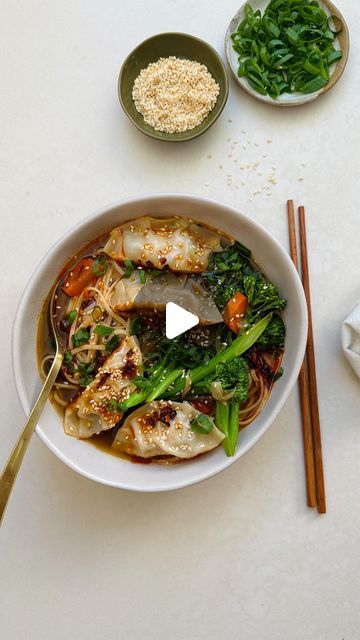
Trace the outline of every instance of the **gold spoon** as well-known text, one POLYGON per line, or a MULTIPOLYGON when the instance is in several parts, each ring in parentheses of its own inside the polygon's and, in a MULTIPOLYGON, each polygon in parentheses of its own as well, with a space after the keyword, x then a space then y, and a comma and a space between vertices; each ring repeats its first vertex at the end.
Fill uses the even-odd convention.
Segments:
POLYGON ((52 365, 37 399, 18 439, 0 476, 0 525, 10 496, 10 495, 26 451, 32 435, 36 427, 39 418, 43 410, 51 390, 60 370, 64 358, 65 348, 61 335, 57 327, 56 319, 57 315, 57 301, 59 289, 61 285, 61 280, 54 287, 49 306, 49 313, 50 323, 56 346, 56 351, 52 365))

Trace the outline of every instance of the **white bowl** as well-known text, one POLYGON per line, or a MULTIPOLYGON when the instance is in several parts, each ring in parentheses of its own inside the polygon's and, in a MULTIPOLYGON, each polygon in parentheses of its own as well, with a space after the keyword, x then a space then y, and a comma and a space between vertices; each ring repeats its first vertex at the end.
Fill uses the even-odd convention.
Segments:
POLYGON ((36 354, 36 341, 38 318, 43 301, 65 262, 78 248, 98 235, 101 231, 115 226, 130 218, 146 214, 154 216, 184 215, 213 225, 231 234, 252 250, 255 257, 272 280, 278 285, 281 295, 288 300, 285 320, 287 325, 286 348, 283 362, 284 375, 276 384, 263 411, 249 427, 240 433, 237 452, 233 458, 227 458, 221 447, 199 458, 183 464, 173 466, 143 465, 135 464, 108 454, 92 446, 88 442, 74 439, 64 434, 60 418, 49 401, 35 429, 44 443, 64 462, 77 472, 93 480, 110 486, 139 491, 164 491, 188 486, 215 475, 235 462, 259 440, 273 422, 286 400, 297 378, 304 355, 307 333, 307 315, 305 299, 300 279, 287 253, 273 237, 254 221, 230 207, 209 199, 183 195, 170 194, 145 196, 112 205, 88 217, 70 230, 50 249, 35 271, 26 287, 17 311, 13 332, 12 353, 16 386, 24 412, 28 414, 40 387, 36 354))

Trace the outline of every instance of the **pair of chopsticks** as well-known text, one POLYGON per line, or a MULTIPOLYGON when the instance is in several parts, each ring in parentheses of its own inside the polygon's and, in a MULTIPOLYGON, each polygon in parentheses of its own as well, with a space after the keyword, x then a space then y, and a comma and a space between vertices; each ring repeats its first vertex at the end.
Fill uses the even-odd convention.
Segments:
MULTIPOLYGON (((301 265, 301 276, 307 304, 308 314, 308 333, 306 353, 299 375, 299 388, 303 439, 307 497, 307 505, 313 508, 317 505, 318 513, 326 513, 326 506, 320 424, 317 389, 316 370, 313 333, 307 248, 305 216, 305 208, 301 205, 298 209, 299 232, 301 265)), ((294 202, 288 199, 287 206, 290 248, 290 255, 300 276, 300 271, 298 259, 296 231, 294 209, 294 202)))

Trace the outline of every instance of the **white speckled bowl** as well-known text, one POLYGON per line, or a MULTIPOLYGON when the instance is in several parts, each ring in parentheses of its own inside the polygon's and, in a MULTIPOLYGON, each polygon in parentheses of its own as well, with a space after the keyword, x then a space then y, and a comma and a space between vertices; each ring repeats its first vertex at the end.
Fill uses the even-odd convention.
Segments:
POLYGON ((288 301, 285 320, 287 325, 286 349, 283 364, 285 372, 283 377, 277 382, 264 409, 252 425, 240 433, 237 452, 233 458, 227 458, 221 447, 197 459, 173 467, 135 464, 108 454, 92 446, 88 442, 74 439, 64 434, 59 416, 49 401, 39 421, 37 433, 46 445, 64 462, 73 469, 88 478, 107 485, 137 491, 163 491, 185 487, 215 475, 235 462, 259 440, 273 422, 286 400, 297 378, 304 354, 307 332, 307 311, 302 286, 297 273, 286 251, 267 231, 249 218, 230 207, 211 200, 193 196, 171 194, 146 196, 112 205, 91 215, 67 232, 49 251, 37 267, 25 289, 18 308, 13 331, 12 352, 16 386, 24 412, 28 414, 40 387, 40 381, 37 369, 36 344, 38 318, 42 303, 64 263, 81 246, 95 237, 104 229, 111 228, 130 218, 146 214, 157 216, 184 215, 213 225, 233 235, 252 250, 254 255, 269 276, 279 286, 280 292, 288 301))
POLYGON ((233 49, 231 36, 237 29, 240 23, 245 18, 245 8, 247 4, 250 4, 254 11, 260 9, 262 14, 271 0, 246 0, 241 6, 231 21, 227 30, 225 38, 225 51, 228 63, 234 77, 240 86, 251 95, 259 100, 272 105, 281 107, 298 106, 312 101, 332 89, 338 81, 343 73, 347 63, 349 52, 349 31, 346 23, 341 13, 333 3, 329 0, 319 0, 319 4, 322 6, 329 16, 333 16, 342 23, 343 27, 335 41, 335 48, 341 48, 343 53, 343 57, 331 67, 330 73, 331 77, 327 85, 318 91, 310 94, 303 94, 299 92, 291 94, 285 93, 275 99, 267 95, 263 95, 254 90, 248 83, 246 78, 238 76, 238 53, 233 49))

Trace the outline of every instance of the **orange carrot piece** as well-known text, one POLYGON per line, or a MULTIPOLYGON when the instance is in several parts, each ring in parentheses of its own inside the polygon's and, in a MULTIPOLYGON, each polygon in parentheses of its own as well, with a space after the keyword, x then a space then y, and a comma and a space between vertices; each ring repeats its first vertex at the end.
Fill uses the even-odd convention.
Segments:
POLYGON ((66 294, 71 297, 75 297, 81 294, 84 289, 96 281, 96 277, 93 272, 93 258, 82 258, 71 270, 68 275, 62 288, 65 293, 66 294))
POLYGON ((223 316, 224 322, 234 333, 238 334, 240 329, 240 322, 244 319, 247 307, 247 297, 243 294, 241 292, 237 292, 228 302, 225 307, 223 311, 223 316))

